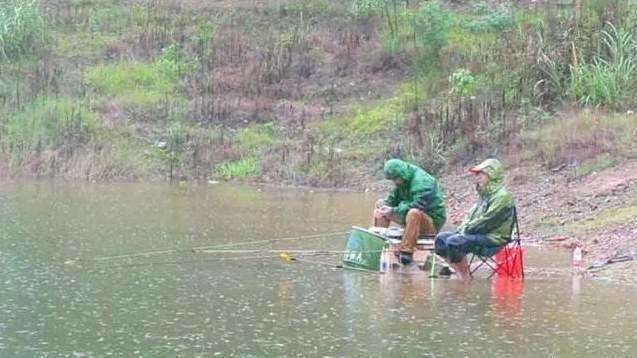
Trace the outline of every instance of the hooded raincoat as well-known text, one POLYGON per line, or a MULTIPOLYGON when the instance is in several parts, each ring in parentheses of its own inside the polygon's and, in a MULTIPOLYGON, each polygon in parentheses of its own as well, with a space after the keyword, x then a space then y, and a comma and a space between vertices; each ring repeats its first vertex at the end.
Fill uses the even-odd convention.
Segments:
POLYGON ((514 198, 504 187, 504 169, 502 163, 496 159, 488 159, 472 169, 472 171, 480 171, 486 173, 490 179, 486 186, 483 190, 478 189, 479 199, 477 203, 472 207, 468 215, 458 229, 459 232, 465 234, 480 234, 485 235, 491 240, 493 244, 498 246, 506 244, 510 239, 513 226, 513 219, 515 204, 514 198))
POLYGON ((384 172, 386 179, 394 179, 398 178, 402 179, 403 183, 395 188, 385 200, 385 204, 394 208, 394 212, 404 221, 409 210, 413 208, 421 210, 431 217, 435 227, 438 231, 442 227, 446 219, 444 199, 444 194, 436 179, 424 170, 417 166, 398 159, 391 159, 385 165, 384 172))

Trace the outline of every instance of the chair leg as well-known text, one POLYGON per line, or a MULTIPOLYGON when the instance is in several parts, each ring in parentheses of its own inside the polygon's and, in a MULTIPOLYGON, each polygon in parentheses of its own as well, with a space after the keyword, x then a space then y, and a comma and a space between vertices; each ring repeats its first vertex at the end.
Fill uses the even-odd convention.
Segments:
POLYGON ((473 273, 477 271, 478 269, 484 265, 485 265, 490 268, 492 272, 489 276, 489 278, 492 277, 496 270, 496 264, 494 260, 490 257, 486 257, 480 256, 474 254, 471 261, 477 256, 478 258, 481 262, 477 264, 472 270, 470 265, 470 273, 473 277, 473 273))

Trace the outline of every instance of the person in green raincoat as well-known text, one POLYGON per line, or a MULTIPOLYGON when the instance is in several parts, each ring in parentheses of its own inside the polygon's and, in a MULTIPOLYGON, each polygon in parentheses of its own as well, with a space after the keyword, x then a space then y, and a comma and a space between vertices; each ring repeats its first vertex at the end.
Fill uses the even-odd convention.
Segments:
POLYGON ((401 247, 398 255, 402 264, 412 263, 414 249, 418 238, 422 235, 435 235, 443 225, 446 219, 444 194, 436 179, 420 167, 398 159, 392 159, 387 161, 384 167, 384 176, 395 183, 395 187, 386 199, 382 199, 377 202, 374 214, 374 226, 388 227, 392 221, 405 226, 401 247))
POLYGON ((474 204, 466 218, 456 230, 451 232, 443 232, 437 235, 435 242, 435 250, 438 255, 444 257, 455 270, 459 277, 465 279, 470 278, 470 268, 465 256, 469 252, 486 256, 491 256, 510 241, 513 225, 515 205, 514 197, 504 188, 504 170, 503 165, 498 159, 488 159, 480 164, 469 169, 476 187, 479 197, 478 201, 474 204))

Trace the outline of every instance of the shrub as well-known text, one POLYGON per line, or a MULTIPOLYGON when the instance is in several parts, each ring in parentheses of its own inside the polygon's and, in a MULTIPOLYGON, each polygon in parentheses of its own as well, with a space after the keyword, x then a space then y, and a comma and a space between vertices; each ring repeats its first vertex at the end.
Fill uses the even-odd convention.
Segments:
POLYGON ((602 31, 602 43, 608 55, 595 58, 592 64, 574 65, 571 69, 570 93, 573 98, 583 105, 620 105, 626 97, 631 94, 634 87, 635 73, 637 69, 637 47, 630 32, 616 29, 612 24, 608 24, 610 31, 602 31))
POLYGON ((33 103, 22 112, 10 117, 6 127, 6 134, 4 141, 14 163, 20 163, 30 154, 47 150, 66 149, 72 149, 88 142, 94 136, 97 126, 97 122, 95 116, 84 103, 68 98, 62 99, 50 99, 33 103))
POLYGON ((449 77, 449 81, 451 89, 450 94, 462 97, 467 97, 472 96, 475 90, 476 84, 476 80, 469 70, 465 69, 460 69, 453 72, 449 77))

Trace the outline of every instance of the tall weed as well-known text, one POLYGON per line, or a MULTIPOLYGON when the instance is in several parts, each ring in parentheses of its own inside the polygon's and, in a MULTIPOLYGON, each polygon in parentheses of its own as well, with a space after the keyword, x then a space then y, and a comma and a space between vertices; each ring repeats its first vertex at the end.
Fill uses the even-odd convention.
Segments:
POLYGON ((45 41, 47 30, 45 19, 40 7, 40 2, 36 0, 18 1, 20 0, 4 0, 0 2, 0 56, 6 58, 16 58, 23 55, 39 51, 45 45, 45 41))

